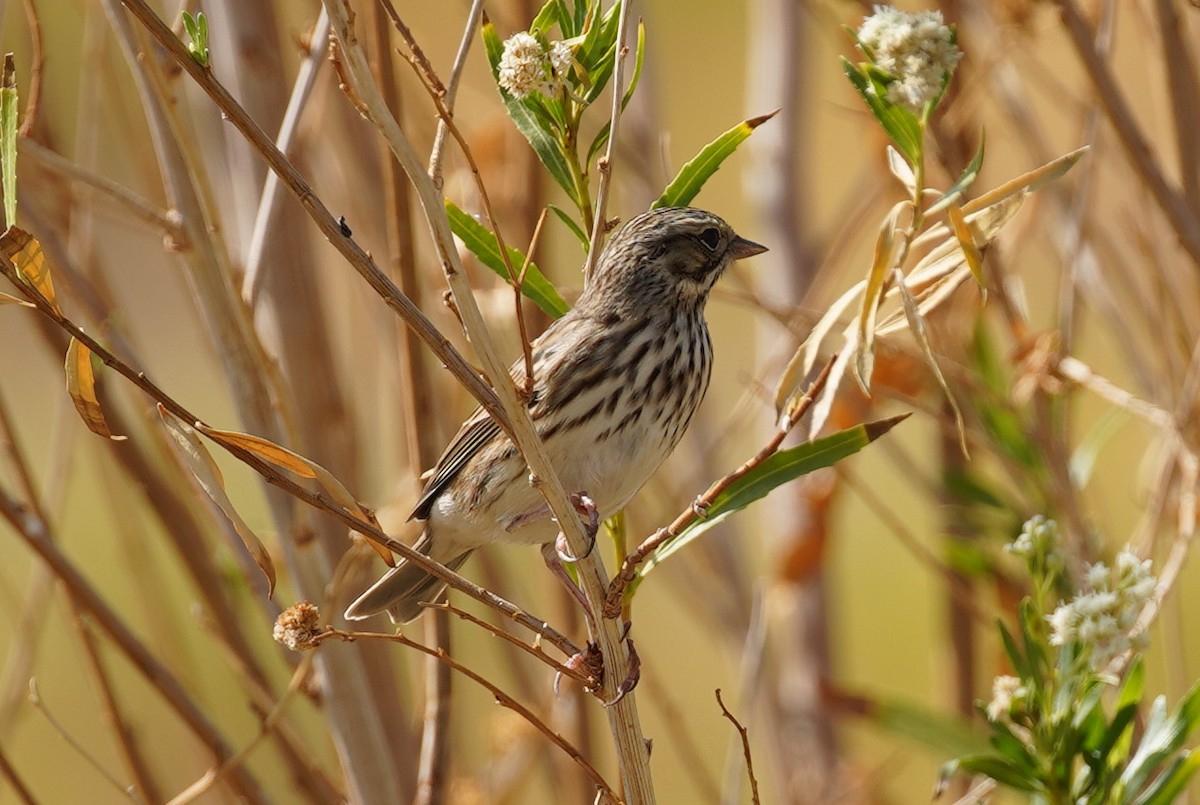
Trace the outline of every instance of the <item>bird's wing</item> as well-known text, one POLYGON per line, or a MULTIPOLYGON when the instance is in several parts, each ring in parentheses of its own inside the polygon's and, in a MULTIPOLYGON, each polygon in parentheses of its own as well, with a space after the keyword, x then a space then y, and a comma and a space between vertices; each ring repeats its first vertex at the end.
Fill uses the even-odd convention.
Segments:
POLYGON ((455 478, 472 458, 502 433, 501 429, 486 411, 480 406, 467 420, 439 458, 433 473, 422 491, 422 495, 409 519, 428 519, 434 500, 455 478))

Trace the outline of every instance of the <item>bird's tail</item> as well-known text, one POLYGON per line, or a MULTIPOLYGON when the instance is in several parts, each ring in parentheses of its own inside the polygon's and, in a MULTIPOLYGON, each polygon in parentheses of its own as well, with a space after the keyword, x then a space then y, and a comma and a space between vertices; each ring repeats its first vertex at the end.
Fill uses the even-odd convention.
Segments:
MULTIPOLYGON (((406 623, 418 617, 423 610, 422 603, 434 603, 442 594, 446 585, 444 581, 409 562, 402 560, 355 600, 345 611, 344 616, 347 620, 361 620, 386 610, 393 622, 406 623)), ((427 556, 430 549, 430 538, 425 535, 412 547, 427 556)), ((465 562, 471 552, 466 552, 444 564, 454 571, 465 562)))

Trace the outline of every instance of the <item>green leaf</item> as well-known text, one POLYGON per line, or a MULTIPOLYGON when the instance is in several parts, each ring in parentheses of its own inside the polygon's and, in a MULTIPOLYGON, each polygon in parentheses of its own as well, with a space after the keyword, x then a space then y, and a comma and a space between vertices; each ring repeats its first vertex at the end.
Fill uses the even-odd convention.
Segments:
POLYGON ((587 234, 574 220, 568 213, 556 205, 552 204, 547 204, 548 208, 560 219, 577 238, 586 254, 590 244, 590 240, 587 234))
POLYGON ((868 64, 856 65, 842 57, 843 71, 897 147, 914 167, 922 162, 923 140, 921 125, 917 117, 909 110, 886 100, 887 77, 876 68, 868 64))
POLYGON ((884 434, 909 415, 908 414, 851 427, 822 438, 775 453, 752 470, 736 480, 718 495, 708 508, 707 516, 692 523, 673 539, 659 548, 639 570, 639 577, 643 577, 653 568, 708 530, 739 510, 764 497, 780 485, 821 468, 827 467, 855 453, 884 434))
POLYGON ((604 67, 606 61, 608 75, 612 72, 612 58, 608 55, 614 48, 619 20, 620 0, 617 0, 597 23, 596 14, 598 4, 589 8, 587 16, 581 29, 583 40, 576 52, 576 59, 588 73, 592 73, 598 68, 604 67))
POLYGON ((983 162, 985 149, 985 137, 981 131, 978 149, 971 161, 956 181, 937 202, 929 207, 926 211, 926 217, 934 215, 958 200, 969 187, 977 178, 983 162))
MULTIPOLYGON (((559 143, 551 131, 549 121, 545 116, 551 114, 546 104, 540 111, 536 105, 537 99, 517 100, 496 84, 511 119, 533 149, 539 160, 558 184, 565 190, 570 198, 578 205, 577 189, 569 166, 559 143)), ((485 19, 482 28, 482 36, 494 79, 498 82, 499 62, 503 52, 503 44, 492 23, 485 19)))
POLYGON ((1178 799, 1200 766, 1200 753, 1193 750, 1182 757, 1177 759, 1134 801, 1134 805, 1169 805, 1178 799))
POLYGON ((535 16, 529 27, 529 32, 535 36, 546 36, 547 31, 557 23, 562 30, 560 12, 561 0, 548 0, 535 16))
POLYGON ((16 168, 18 124, 18 94, 13 53, 6 53, 4 59, 2 82, 0 86, 0 179, 2 179, 5 221, 8 226, 16 225, 17 203, 16 168))
POLYGON ((777 111, 744 121, 730 129, 702 148, 698 154, 686 164, 650 208, 687 206, 697 194, 706 181, 717 171, 725 159, 733 153, 741 143, 749 137, 755 128, 775 116, 777 111))
POLYGON ((1033 677, 1034 670, 1025 655, 1018 646, 1014 638, 1002 621, 997 620, 997 626, 1005 651, 1019 678, 1029 685, 1033 677))
POLYGON ((207 17, 203 12, 199 12, 193 17, 188 11, 184 11, 182 17, 185 30, 188 36, 187 50, 194 60, 203 67, 208 67, 210 63, 210 57, 208 37, 208 26, 207 17))
MULTIPOLYGON (((495 235, 473 217, 459 208, 447 198, 445 205, 452 231, 481 262, 509 282, 509 273, 499 249, 499 245, 495 235)), ((522 286, 522 293, 549 315, 556 318, 569 311, 569 306, 553 286, 534 264, 530 262, 522 286)), ((525 262, 525 255, 519 250, 511 246, 506 248, 514 271, 520 271, 525 262)))
POLYGON ((988 755, 976 755, 957 759, 943 766, 942 777, 948 777, 959 770, 974 774, 982 774, 998 782, 1018 790, 1034 792, 1040 791, 1042 787, 1039 780, 1014 763, 1004 758, 988 755))
POLYGON ((882 700, 869 707, 867 717, 880 727, 919 743, 946 755, 964 755, 982 753, 987 747, 974 732, 961 720, 935 713, 916 704, 899 700, 882 700))
POLYGON ((1141 743, 1122 776, 1121 780, 1129 792, 1136 792, 1149 780, 1162 762, 1181 747, 1187 737, 1200 721, 1200 684, 1196 684, 1184 697, 1175 713, 1167 717, 1165 699, 1162 695, 1153 701, 1141 743))

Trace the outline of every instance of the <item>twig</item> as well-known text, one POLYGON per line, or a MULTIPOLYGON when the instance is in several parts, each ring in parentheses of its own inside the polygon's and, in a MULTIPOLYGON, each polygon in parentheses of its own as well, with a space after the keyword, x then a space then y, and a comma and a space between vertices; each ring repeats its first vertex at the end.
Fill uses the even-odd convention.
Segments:
MULTIPOLYGON (((313 506, 332 515, 350 528, 377 542, 431 573, 446 580, 450 586, 495 609, 542 636, 569 656, 579 653, 579 649, 568 639, 544 623, 530 616, 520 609, 386 534, 378 526, 352 514, 320 492, 314 492, 281 474, 278 469, 252 453, 234 445, 218 442, 223 448, 258 472, 270 483, 313 506)), ((0 274, 8 278, 41 312, 82 343, 103 363, 116 371, 158 402, 171 413, 189 424, 203 421, 149 380, 144 373, 134 370, 58 311, 17 276, 15 267, 6 257, 0 261, 0 274)))
MULTIPOLYGON (((442 96, 442 102, 447 111, 452 114, 455 103, 457 90, 475 34, 482 12, 483 0, 473 0, 451 71, 450 78, 442 96)), ((439 123, 431 151, 428 172, 435 185, 440 190, 442 186, 442 175, 441 170, 444 144, 448 129, 444 119, 439 119, 439 123)), ((380 1, 394 14, 389 0, 380 1)), ((415 54, 419 51, 414 40, 410 44, 415 54)), ((436 80, 436 75, 431 73, 431 79, 436 80)))
POLYGON ((170 213, 162 210, 148 200, 112 180, 89 171, 29 138, 21 138, 18 143, 21 154, 33 158, 52 171, 93 188, 112 199, 138 218, 176 243, 183 243, 185 238, 177 217, 173 217, 170 213))
MULTIPOLYGON (((528 464, 534 484, 546 498, 573 555, 588 557, 576 565, 581 585, 591 606, 585 613, 590 634, 599 645, 605 664, 602 695, 605 701, 613 701, 631 663, 620 625, 611 619, 598 618, 608 582, 600 557, 587 555, 588 542, 579 519, 511 379, 497 353, 468 282, 449 225, 441 195, 429 179, 407 137, 383 103, 351 23, 349 10, 343 0, 324 0, 358 93, 370 109, 371 118, 412 182, 422 206, 445 275, 452 290, 466 330, 506 414, 511 437, 528 464)), ((625 793, 632 803, 651 805, 655 801, 649 766, 649 755, 640 726, 635 696, 626 695, 606 710, 617 751, 625 793)))
MULTIPOLYGON (((50 567, 82 610, 88 613, 119 647, 133 665, 218 760, 232 756, 232 750, 171 671, 157 659, 123 622, 53 541, 48 523, 26 508, 4 490, 0 488, 0 513, 21 537, 50 567)), ((237 769, 229 782, 238 794, 257 804, 267 801, 256 780, 242 769, 237 769)))
POLYGON ((689 525, 700 518, 721 492, 728 488, 732 483, 754 469, 777 451, 792 429, 804 416, 824 387, 837 357, 836 353, 828 359, 824 367, 802 396, 796 399, 782 417, 776 432, 762 449, 739 467, 715 482, 671 523, 655 532, 624 558, 621 569, 610 585, 606 595, 604 610, 605 617, 614 618, 620 614, 625 589, 636 577, 637 568, 660 546, 677 536, 689 525))
POLYGON ((33 55, 30 76, 28 98, 19 132, 20 137, 26 137, 36 124, 38 112, 40 106, 42 78, 45 60, 40 20, 33 0, 24 0, 23 4, 27 23, 29 28, 33 55))
MULTIPOLYGON (((323 7, 310 35, 308 54, 301 64, 284 117, 274 144, 280 153, 287 154, 291 148, 303 110, 311 94, 325 52, 329 28, 328 16, 323 7)), ((280 197, 279 176, 275 171, 268 171, 260 198, 245 262, 245 272, 240 291, 242 298, 250 308, 254 308, 258 290, 264 253, 280 197)))
POLYGON ((524 364, 523 394, 528 398, 532 394, 534 382, 534 372, 532 348, 528 332, 522 299, 522 289, 527 272, 538 243, 548 210, 544 207, 540 213, 522 266, 518 275, 509 279, 514 293, 514 307, 524 364))
POLYGON ((749 740, 748 731, 727 708, 722 701, 720 688, 715 691, 716 698, 724 716, 733 724, 740 736, 750 784, 752 802, 756 805, 760 805, 760 800, 757 781, 754 772, 749 740))
POLYGON ((313 638, 314 646, 333 638, 350 642, 361 639, 373 639, 394 642, 436 658, 488 690, 500 705, 514 711, 542 733, 572 759, 596 784, 599 789, 614 801, 618 801, 617 795, 603 777, 579 752, 574 746, 561 735, 553 730, 531 711, 522 705, 489 680, 453 659, 440 648, 433 648, 409 639, 401 633, 387 634, 370 632, 344 631, 330 627, 327 631, 313 638))
POLYGON ((306 655, 294 671, 287 687, 274 706, 262 721, 258 734, 235 754, 216 767, 208 770, 201 777, 168 801, 167 805, 185 805, 208 791, 225 775, 242 764, 253 750, 272 734, 288 705, 300 689, 311 671, 313 655, 306 655))
POLYGON ((31 704, 46 720, 52 729, 56 733, 90 766, 107 782, 119 791, 126 798, 136 802, 138 801, 129 787, 125 785, 114 777, 85 746, 75 739, 60 721, 56 718, 43 701, 40 695, 35 678, 30 678, 29 683, 29 700, 31 704))
POLYGON ((618 24, 612 91, 612 103, 609 128, 609 137, 604 157, 597 162, 600 176, 587 258, 583 271, 585 282, 590 278, 599 256, 601 239, 607 228, 606 212, 623 102, 625 65, 628 49, 625 43, 627 25, 631 2, 622 2, 618 24))
POLYGON ((1161 169, 1148 142, 1139 128, 1124 96, 1120 91, 1108 65, 1096 51, 1093 41, 1094 35, 1074 0, 1055 0, 1062 13, 1064 25, 1085 67, 1085 73, 1091 80, 1101 103, 1134 168, 1163 212, 1183 247, 1196 265, 1200 266, 1200 221, 1177 189, 1170 184, 1161 169))
POLYGON ((0 777, 7 779, 13 790, 23 805, 37 805, 37 802, 12 765, 4 751, 0 745, 0 777))
POLYGON ((439 610, 452 614, 481 628, 491 634, 513 645, 543 662, 555 668, 557 672, 572 678, 589 688, 596 688, 596 680, 578 669, 559 662, 543 652, 537 644, 531 645, 521 640, 509 632, 499 629, 486 621, 447 602, 428 605, 428 609, 439 610))
POLYGON ((324 205, 298 171, 210 72, 194 61, 180 41, 143 0, 120 0, 144 26, 154 39, 184 71, 188 73, 219 107, 223 114, 247 139, 300 202, 329 241, 380 296, 428 345, 442 363, 507 433, 512 428, 496 395, 442 334, 376 265, 372 258, 356 243, 343 235, 337 220, 324 205))

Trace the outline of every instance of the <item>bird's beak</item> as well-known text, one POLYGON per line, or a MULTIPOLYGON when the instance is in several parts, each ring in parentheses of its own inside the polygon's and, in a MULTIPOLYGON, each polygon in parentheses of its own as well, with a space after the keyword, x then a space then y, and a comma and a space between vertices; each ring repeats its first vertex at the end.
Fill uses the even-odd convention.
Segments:
POLYGON ((768 251, 767 247, 744 238, 740 236, 735 236, 728 249, 729 255, 734 259, 741 259, 753 256, 768 251))

